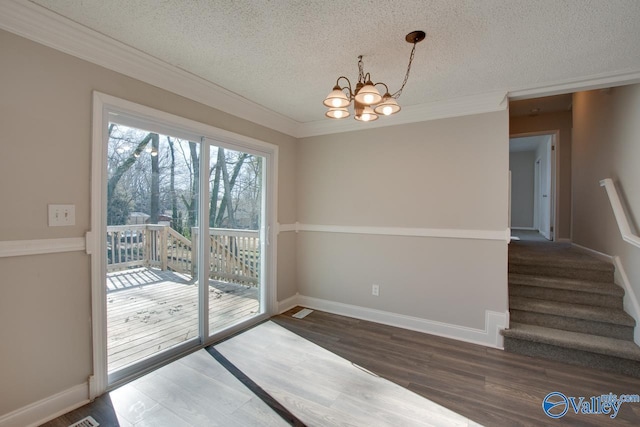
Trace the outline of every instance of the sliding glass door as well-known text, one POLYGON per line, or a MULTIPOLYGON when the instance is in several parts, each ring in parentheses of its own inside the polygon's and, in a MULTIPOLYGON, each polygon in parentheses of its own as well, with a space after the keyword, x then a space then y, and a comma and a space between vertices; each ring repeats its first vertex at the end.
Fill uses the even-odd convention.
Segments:
MULTIPOLYGON (((262 318, 268 314, 268 281, 270 248, 267 244, 267 218, 269 167, 274 164, 272 156, 246 144, 237 144, 224 138, 207 138, 192 131, 114 108, 105 108, 101 176, 103 230, 98 241, 102 258, 100 283, 93 287, 102 298, 102 302, 94 300, 94 312, 103 309, 104 349, 96 340, 97 351, 104 350, 104 359, 96 358, 106 373, 104 388, 118 383, 262 318)), ((94 333, 100 334, 100 328, 94 327, 94 333)))
POLYGON ((209 145, 209 230, 206 236, 209 261, 209 281, 208 300, 209 334, 213 335, 230 326, 236 324, 263 312, 261 298, 264 240, 261 235, 262 225, 264 221, 264 176, 264 157, 215 145, 209 145))

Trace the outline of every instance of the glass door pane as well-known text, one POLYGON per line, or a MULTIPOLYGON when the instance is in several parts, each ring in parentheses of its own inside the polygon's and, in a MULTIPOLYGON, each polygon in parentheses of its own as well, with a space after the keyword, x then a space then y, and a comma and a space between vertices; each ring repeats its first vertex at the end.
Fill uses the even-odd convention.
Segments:
POLYGON ((210 335, 256 316, 264 311, 264 305, 261 298, 263 282, 262 267, 264 260, 261 230, 264 219, 264 157, 215 146, 209 146, 210 154, 209 171, 209 229, 208 233, 209 263, 209 331, 210 335))
POLYGON ((107 238, 106 292, 107 322, 107 362, 110 381, 123 373, 155 361, 183 347, 200 343, 198 285, 196 251, 193 238, 197 234, 199 189, 200 144, 170 136, 112 122, 108 126, 109 135, 107 154, 107 238))

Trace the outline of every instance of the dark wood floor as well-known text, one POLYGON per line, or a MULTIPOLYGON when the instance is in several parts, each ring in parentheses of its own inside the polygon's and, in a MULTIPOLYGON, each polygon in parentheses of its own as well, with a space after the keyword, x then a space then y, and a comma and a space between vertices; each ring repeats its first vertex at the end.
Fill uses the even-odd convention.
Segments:
POLYGON ((624 403, 614 421, 605 415, 576 415, 570 412, 558 421, 545 416, 541 406, 542 401, 549 392, 558 391, 568 396, 588 397, 606 394, 640 394, 640 379, 508 353, 500 350, 359 320, 316 311, 302 320, 290 317, 300 307, 271 319, 276 323, 338 355, 472 420, 487 426, 569 425, 584 426, 640 426, 640 404, 624 403))
MULTIPOLYGON (((623 403, 617 418, 612 419, 605 415, 575 415, 571 411, 560 420, 551 420, 542 411, 541 402, 548 393, 558 391, 568 396, 589 397, 612 393, 619 395, 640 393, 640 379, 512 354, 499 350, 316 311, 301 320, 290 317, 298 308, 274 317, 271 321, 300 336, 425 398, 480 424, 488 426, 552 425, 601 426, 640 426, 640 403, 623 403)), ((118 425, 110 398, 106 395, 94 403, 46 424, 50 427, 66 426, 85 415, 93 415, 103 426, 118 425)), ((266 417, 264 422, 273 423, 273 419, 266 417)), ((168 401, 176 399, 170 395, 168 401)))

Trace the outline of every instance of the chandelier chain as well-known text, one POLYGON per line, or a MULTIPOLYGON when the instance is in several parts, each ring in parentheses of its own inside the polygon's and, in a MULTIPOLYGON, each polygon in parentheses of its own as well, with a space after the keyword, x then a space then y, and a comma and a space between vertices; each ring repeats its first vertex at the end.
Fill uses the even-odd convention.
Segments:
POLYGON ((404 88, 407 83, 409 77, 413 59, 414 59, 414 56, 417 42, 415 42, 414 41, 412 50, 410 55, 409 62, 404 80, 399 90, 395 92, 392 96, 394 99, 398 99, 402 93, 402 92, 404 88))

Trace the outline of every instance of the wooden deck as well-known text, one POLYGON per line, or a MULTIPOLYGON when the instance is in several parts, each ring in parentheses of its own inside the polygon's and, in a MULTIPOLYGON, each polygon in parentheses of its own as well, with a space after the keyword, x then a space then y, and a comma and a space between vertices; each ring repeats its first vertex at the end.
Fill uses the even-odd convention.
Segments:
MULTIPOLYGON (((108 371, 111 372, 188 340, 198 337, 198 290, 197 283, 187 275, 150 268, 137 268, 107 274, 107 309, 108 371)), ((249 318, 259 312, 259 288, 209 280, 209 333, 221 330, 243 319, 249 318)))

